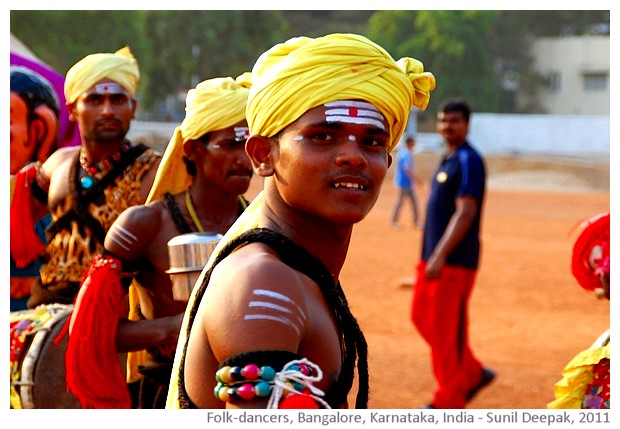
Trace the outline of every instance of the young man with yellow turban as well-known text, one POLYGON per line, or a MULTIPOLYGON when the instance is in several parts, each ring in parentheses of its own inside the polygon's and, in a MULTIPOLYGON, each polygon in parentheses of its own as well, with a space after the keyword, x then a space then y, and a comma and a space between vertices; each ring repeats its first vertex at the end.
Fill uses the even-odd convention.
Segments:
POLYGON ((244 150, 249 128, 245 119, 245 107, 251 83, 250 72, 236 78, 216 78, 204 81, 188 92, 186 103, 186 116, 168 144, 146 204, 129 208, 120 215, 106 235, 105 252, 94 260, 81 288, 71 318, 71 328, 66 357, 68 387, 80 400, 85 407, 106 408, 164 408, 173 358, 186 301, 175 300, 171 283, 168 243, 174 236, 198 232, 224 234, 249 204, 243 197, 249 186, 253 172, 250 160, 244 150), (145 363, 139 371, 143 377, 135 384, 137 395, 131 400, 116 353, 148 349, 145 363), (109 308, 101 302, 119 302, 126 298, 132 277, 137 291, 140 320, 127 320, 127 310, 124 305, 109 308), (98 341, 92 341, 92 332, 111 331, 117 335, 98 335, 98 341), (105 379, 107 374, 109 382, 106 391, 94 380, 105 379), (111 359, 99 358, 103 353, 111 359), (101 338, 110 339, 106 345, 101 338))
POLYGON ((102 251, 106 232, 120 213, 128 207, 144 203, 153 182, 160 155, 143 145, 134 146, 125 138, 138 105, 134 95, 140 78, 138 65, 129 48, 125 47, 114 53, 98 53, 89 55, 78 62, 67 72, 65 83, 65 96, 70 119, 78 124, 81 135, 82 145, 58 149, 41 166, 32 187, 33 196, 40 202, 34 209, 39 215, 51 211, 52 222, 47 231, 48 243, 46 249, 48 260, 40 269, 40 280, 33 287, 27 307, 34 308, 40 304, 57 303, 71 304, 77 294, 83 272, 88 268, 94 256, 102 251))
POLYGON ((368 375, 366 342, 340 286, 339 275, 345 261, 354 223, 361 221, 374 206, 391 160, 390 152, 401 137, 412 105, 425 109, 436 79, 411 57, 395 62, 384 49, 362 36, 351 34, 333 34, 317 38, 298 37, 277 45, 260 56, 253 69, 253 83, 245 110, 251 135, 245 146, 257 174, 264 178, 264 189, 219 243, 192 292, 181 328, 167 403, 168 408, 292 408, 345 407, 357 365, 359 390, 354 407, 363 408, 368 406, 368 375))

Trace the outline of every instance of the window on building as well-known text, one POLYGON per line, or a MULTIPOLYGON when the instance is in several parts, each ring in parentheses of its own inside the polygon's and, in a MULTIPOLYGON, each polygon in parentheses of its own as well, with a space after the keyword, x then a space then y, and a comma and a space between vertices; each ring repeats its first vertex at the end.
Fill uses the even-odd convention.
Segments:
POLYGON ((547 79, 547 86, 550 91, 556 92, 560 91, 561 87, 561 77, 560 73, 554 72, 552 72, 548 74, 547 79))
POLYGON ((584 91, 602 91, 607 90, 608 86, 608 75, 603 73, 587 73, 583 75, 583 85, 584 91))

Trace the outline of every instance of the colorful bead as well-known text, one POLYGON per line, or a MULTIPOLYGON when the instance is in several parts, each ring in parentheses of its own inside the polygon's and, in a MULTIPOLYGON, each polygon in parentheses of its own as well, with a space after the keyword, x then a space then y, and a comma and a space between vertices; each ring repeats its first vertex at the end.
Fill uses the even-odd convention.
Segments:
POLYGON ((276 373, 274 369, 272 367, 268 366, 262 366, 260 372, 260 378, 265 381, 270 381, 274 378, 276 373))
POLYGON ((85 176, 81 178, 80 181, 82 188, 86 189, 90 189, 93 186, 94 182, 94 178, 90 176, 85 176))
POLYGON ((288 397, 287 396, 295 393, 294 391, 295 389, 293 383, 289 381, 287 381, 283 384, 287 387, 285 388, 284 388, 282 393, 283 395, 283 397, 288 397))
POLYGON ((255 395, 259 397, 266 397, 270 395, 272 388, 270 384, 264 381, 259 381, 254 387, 255 395))
POLYGON ((250 400, 254 398, 255 397, 254 386, 251 384, 247 383, 238 387, 236 392, 238 396, 245 400, 250 400))
POLYGON ((229 398, 228 402, 231 402, 238 401, 242 398, 238 395, 238 388, 232 387, 231 387, 227 389, 227 391, 229 398))
POLYGON ((223 387, 219 389, 218 394, 218 398, 223 401, 226 402, 230 402, 231 400, 229 393, 229 388, 225 386, 221 386, 223 387))
POLYGON ((230 375, 231 368, 230 366, 226 366, 221 368, 216 372, 216 380, 223 383, 227 384, 235 382, 234 381, 234 380, 230 375))
POLYGON ((308 365, 301 363, 296 365, 300 368, 300 372, 304 375, 308 376, 312 374, 312 370, 308 365))
POLYGON ((260 371, 260 369, 257 365, 253 364, 248 364, 243 368, 241 373, 245 378, 247 380, 254 380, 258 379, 260 371))
POLYGON ((231 378, 235 381, 239 382, 244 380, 244 378, 242 374, 242 368, 237 366, 235 366, 230 369, 229 374, 231 378))

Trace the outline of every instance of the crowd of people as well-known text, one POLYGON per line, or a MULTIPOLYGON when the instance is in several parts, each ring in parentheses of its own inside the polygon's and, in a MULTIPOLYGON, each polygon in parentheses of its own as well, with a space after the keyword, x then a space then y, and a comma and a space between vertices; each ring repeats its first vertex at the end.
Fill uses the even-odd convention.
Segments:
POLYGON ((30 267, 27 284, 11 274, 11 311, 27 312, 53 303, 71 306, 62 335, 68 336, 65 360, 67 388, 85 408, 361 408, 369 407, 370 374, 367 343, 340 282, 355 224, 363 220, 375 205, 392 160, 392 151, 404 137, 407 146, 395 158, 401 192, 390 221, 396 227, 403 199, 412 201, 414 227, 423 227, 422 257, 417 266, 411 314, 413 323, 430 347, 437 390, 427 408, 465 408, 475 395, 493 381, 496 373, 477 360, 468 342, 468 303, 477 273, 486 176, 484 159, 467 140, 471 109, 463 99, 450 99, 437 111, 437 131, 445 141, 446 151, 433 175, 423 223, 415 193, 414 136, 404 135, 411 108, 426 109, 437 81, 416 58, 393 59, 385 49, 363 36, 337 33, 315 38, 297 37, 278 44, 260 55, 251 71, 236 77, 206 78, 187 93, 185 115, 162 153, 126 138, 138 105, 139 65, 128 46, 112 53, 88 54, 67 72, 64 86, 65 108, 50 98, 42 109, 30 105, 11 83, 11 266, 30 267), (187 301, 174 298, 168 242, 176 236, 206 232, 221 235, 187 301), (54 136, 59 107, 68 109, 69 119, 79 126, 82 145, 59 148, 54 136), (36 131, 22 133, 21 148, 30 150, 22 159, 13 154, 14 104, 22 109, 21 124, 36 131), (263 181, 262 191, 250 202, 244 197, 254 174, 263 181), (357 392, 354 405, 347 400, 356 378, 357 392), (13 231, 24 237, 14 246, 13 231), (33 251, 24 256, 24 239, 33 251), (119 355, 127 356, 125 369, 119 355))

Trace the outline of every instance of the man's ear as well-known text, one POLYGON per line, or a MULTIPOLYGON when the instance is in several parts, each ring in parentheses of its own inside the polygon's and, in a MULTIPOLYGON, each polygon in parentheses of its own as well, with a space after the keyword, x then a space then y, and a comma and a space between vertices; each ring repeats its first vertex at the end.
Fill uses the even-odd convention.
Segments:
POLYGON ((388 154, 388 168, 390 167, 393 161, 392 155, 390 154, 388 154))
POLYGON ((137 109, 138 103, 137 99, 133 98, 132 98, 130 102, 132 106, 132 115, 131 119, 135 119, 136 115, 135 114, 137 109))
POLYGON ((55 113, 46 105, 40 105, 35 110, 35 118, 31 121, 32 132, 35 142, 36 151, 35 152, 35 159, 43 163, 56 148, 58 128, 58 119, 55 113))
POLYGON ((191 160, 193 159, 195 144, 201 144, 201 142, 195 140, 189 139, 182 143, 182 148, 184 156, 191 160))
POLYGON ((75 102, 71 103, 66 103, 66 105, 65 105, 68 115, 69 120, 73 122, 76 122, 77 120, 76 116, 74 114, 75 102))
POLYGON ((262 177, 266 177, 270 176, 274 173, 273 160, 273 152, 275 143, 271 139, 258 135, 251 135, 246 142, 246 152, 253 164, 256 174, 262 177))

